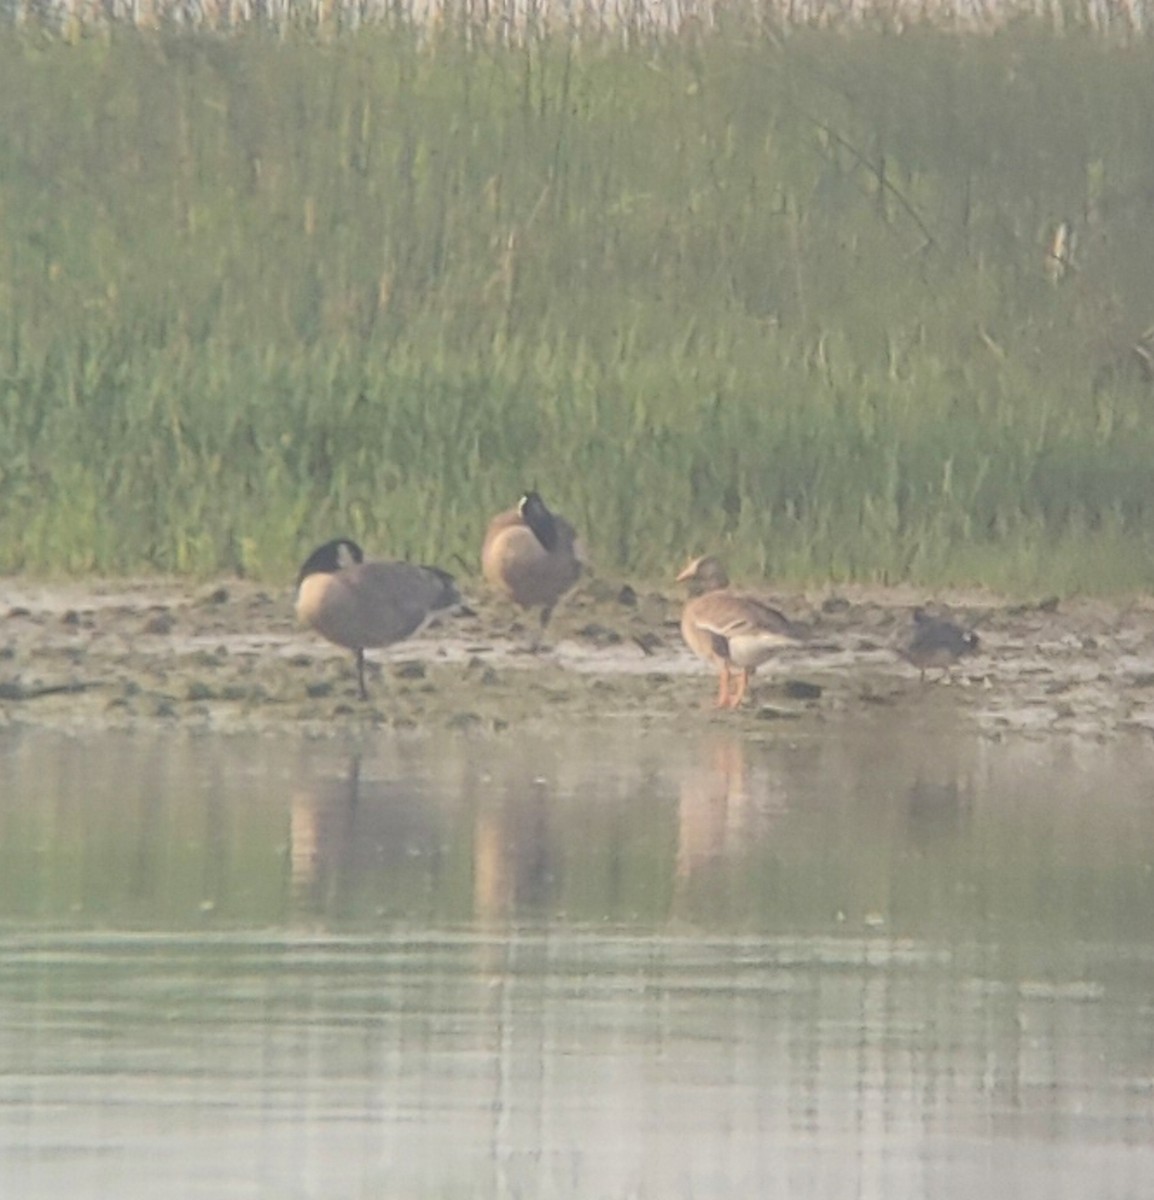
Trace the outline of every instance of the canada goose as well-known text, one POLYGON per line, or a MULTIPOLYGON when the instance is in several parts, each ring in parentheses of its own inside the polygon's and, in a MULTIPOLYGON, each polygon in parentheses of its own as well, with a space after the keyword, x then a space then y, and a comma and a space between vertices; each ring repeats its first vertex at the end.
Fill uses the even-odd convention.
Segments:
POLYGON ((717 707, 737 708, 744 699, 751 675, 781 647, 803 640, 804 631, 778 611, 756 599, 730 591, 728 576, 721 562, 713 556, 702 556, 691 561, 677 576, 677 581, 689 584, 691 597, 684 606, 681 623, 684 640, 696 654, 720 671, 717 707), (739 673, 736 694, 730 695, 730 676, 735 667, 739 673))
POLYGON ((437 612, 461 601, 451 576, 436 568, 401 562, 365 562, 361 547, 347 538, 334 539, 315 549, 302 566, 297 579, 296 613, 299 620, 335 644, 353 650, 356 662, 360 697, 367 698, 364 676, 364 648, 388 646, 413 634, 437 612))
POLYGON ((575 530, 564 518, 550 511, 537 491, 528 491, 516 506, 493 517, 488 526, 482 548, 482 573, 487 582, 524 608, 541 607, 540 626, 543 631, 559 598, 576 583, 582 568, 579 541, 575 530))
POLYGON ((975 632, 965 630, 951 621, 934 617, 919 607, 913 613, 914 630, 897 652, 920 671, 920 681, 924 683, 927 669, 941 669, 945 678, 958 658, 979 652, 979 638, 975 632))

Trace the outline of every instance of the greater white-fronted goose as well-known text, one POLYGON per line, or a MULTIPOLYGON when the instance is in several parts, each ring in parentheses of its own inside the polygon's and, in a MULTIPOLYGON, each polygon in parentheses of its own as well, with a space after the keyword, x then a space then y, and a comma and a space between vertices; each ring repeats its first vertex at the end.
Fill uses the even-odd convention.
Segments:
POLYGON ((677 581, 689 584, 691 597, 684 606, 681 623, 683 637, 690 648, 719 671, 718 707, 736 708, 741 704, 755 670, 783 647, 803 640, 806 632, 777 610, 757 599, 731 590, 726 570, 717 558, 707 555, 692 560, 677 576, 677 581), (731 677, 735 668, 738 673, 736 693, 730 694, 731 677))

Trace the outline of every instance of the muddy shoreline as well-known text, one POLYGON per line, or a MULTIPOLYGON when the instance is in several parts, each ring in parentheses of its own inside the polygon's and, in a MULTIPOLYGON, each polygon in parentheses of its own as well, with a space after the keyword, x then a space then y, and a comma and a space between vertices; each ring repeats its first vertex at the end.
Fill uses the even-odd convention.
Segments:
POLYGON ((369 655, 369 702, 358 700, 350 656, 295 625, 291 592, 233 580, 207 585, 168 580, 47 583, 11 578, 0 580, 0 725, 88 730, 172 727, 205 732, 282 731, 329 737, 373 729, 494 733, 588 721, 611 721, 688 730, 707 725, 749 730, 804 727, 865 714, 938 711, 991 736, 1064 733, 1093 737, 1154 733, 1154 605, 1148 600, 1015 603, 975 592, 932 596, 910 589, 856 589, 768 594, 770 601, 813 627, 813 644, 784 654, 759 674, 751 701, 738 713, 713 712, 714 679, 681 643, 677 625, 682 598, 675 592, 588 580, 560 604, 541 649, 531 649, 536 622, 466 584, 469 612, 443 620, 415 639, 369 655), (978 629, 984 652, 959 664, 949 682, 919 685, 918 674, 892 649, 908 629, 912 606, 929 601, 978 629))

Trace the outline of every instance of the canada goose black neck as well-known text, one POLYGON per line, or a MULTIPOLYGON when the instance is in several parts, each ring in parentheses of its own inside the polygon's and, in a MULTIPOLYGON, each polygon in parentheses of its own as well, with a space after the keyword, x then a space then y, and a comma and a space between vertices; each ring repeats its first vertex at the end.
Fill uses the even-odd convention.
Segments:
POLYGON ((558 546, 558 531, 556 519, 539 494, 535 491, 529 491, 521 499, 518 510, 522 518, 545 550, 551 552, 558 546))
POLYGON ((338 538, 325 543, 313 551, 300 569, 297 580, 297 587, 308 576, 314 574, 330 574, 364 561, 363 551, 357 543, 348 538, 338 538))

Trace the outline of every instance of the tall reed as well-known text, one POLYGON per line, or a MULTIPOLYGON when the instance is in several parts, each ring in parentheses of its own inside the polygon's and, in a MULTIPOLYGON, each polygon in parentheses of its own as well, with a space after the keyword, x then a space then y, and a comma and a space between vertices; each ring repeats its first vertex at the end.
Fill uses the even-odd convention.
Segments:
POLYGON ((33 32, 0 40, 0 569, 47 571, 230 570, 283 578, 311 541, 346 531, 377 551, 472 564, 485 516, 533 483, 583 527, 600 570, 663 577, 689 549, 718 548, 738 571, 795 580, 902 579, 1019 589, 1136 588, 1152 581, 1151 313, 1154 78, 1150 49, 1021 28, 981 38, 919 27, 900 35, 796 31, 784 42, 739 28, 627 44, 611 36, 482 43, 458 30, 369 29, 337 38, 241 31, 228 38, 113 28, 70 44, 33 32), (1076 232, 1075 252, 1054 271, 1045 251, 1060 221, 1076 232))

